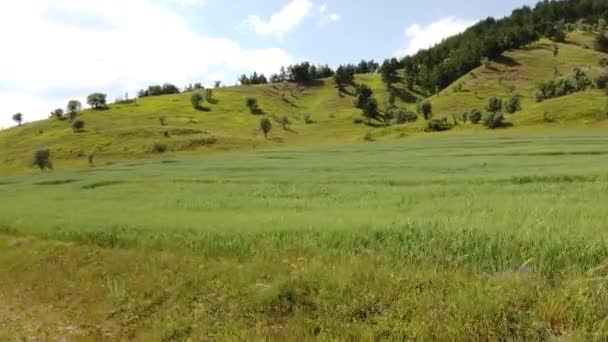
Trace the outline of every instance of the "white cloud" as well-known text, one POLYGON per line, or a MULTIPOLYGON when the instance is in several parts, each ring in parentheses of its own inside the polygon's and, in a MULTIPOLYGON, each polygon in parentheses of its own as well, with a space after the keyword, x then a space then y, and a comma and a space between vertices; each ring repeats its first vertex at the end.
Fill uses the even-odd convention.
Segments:
MULTIPOLYGON (((183 17, 170 10, 166 5, 174 0, 120 0, 54 0, 52 5, 46 0, 22 0, 17 2, 0 1, 0 45, 3 51, 0 55, 0 127, 12 126, 11 117, 14 112, 22 112, 29 121, 47 117, 51 109, 65 105, 69 98, 82 98, 92 91, 107 92, 112 100, 128 91, 133 95, 137 89, 153 83, 170 82, 180 86, 197 81, 211 82, 221 75, 228 75, 255 70, 267 73, 276 72, 280 66, 292 63, 293 59, 284 51, 278 48, 258 49, 244 49, 234 40, 202 36, 192 31, 183 17), (70 20, 58 14, 69 13, 71 18, 80 13, 86 14, 86 22, 70 20), (86 25, 90 22, 95 22, 94 27, 86 25)), ((226 83, 234 83, 234 79, 221 79, 226 83)))
POLYGON ((299 25, 311 12, 314 4, 309 0, 293 0, 275 13, 267 20, 265 20, 255 15, 251 15, 245 20, 243 24, 248 27, 261 36, 265 36, 274 35, 280 38, 287 33, 299 25))
POLYGON ((447 17, 436 21, 426 26, 422 26, 415 24, 406 29, 405 33, 408 43, 406 47, 399 50, 396 54, 400 56, 409 55, 413 54, 422 49, 428 48, 440 42, 444 39, 462 32, 476 22, 454 17, 447 17))
POLYGON ((328 10, 328 5, 325 3, 319 7, 319 12, 321 19, 321 25, 325 25, 328 22, 336 22, 341 20, 341 15, 337 13, 329 13, 328 10))

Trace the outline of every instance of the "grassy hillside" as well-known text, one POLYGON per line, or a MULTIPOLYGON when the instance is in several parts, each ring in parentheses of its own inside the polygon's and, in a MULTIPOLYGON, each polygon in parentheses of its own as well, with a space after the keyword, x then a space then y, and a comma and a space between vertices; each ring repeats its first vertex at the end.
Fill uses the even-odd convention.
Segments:
MULTIPOLYGON (((221 88, 214 92, 215 104, 205 104, 205 110, 193 110, 188 94, 173 95, 140 99, 134 104, 112 105, 108 111, 85 111, 80 115, 87 125, 84 133, 74 133, 67 122, 50 119, 0 131, 0 172, 14 172, 29 168, 32 154, 37 149, 50 148, 57 168, 83 167, 87 165, 87 156, 94 155, 97 166, 125 159, 154 157, 153 147, 156 142, 167 146, 167 154, 204 154, 237 149, 359 142, 370 131, 375 138, 397 138, 422 133, 427 124, 423 120, 407 125, 375 128, 354 124, 353 119, 360 117, 360 111, 354 108, 352 95, 339 96, 331 79, 306 86, 287 84, 221 88), (258 128, 260 116, 250 114, 245 105, 246 97, 256 97, 264 113, 274 121, 274 127, 269 140, 264 139, 258 128), (292 123, 289 130, 283 130, 278 120, 286 115, 292 123), (315 123, 306 124, 303 118, 308 112, 315 123), (159 117, 166 117, 167 126, 160 126, 159 117)), ((536 83, 552 79, 556 70, 561 74, 567 74, 575 67, 589 68, 591 75, 600 72, 598 62, 604 55, 586 48, 591 38, 589 33, 575 32, 570 34, 567 44, 559 44, 560 54, 554 58, 550 41, 542 40, 525 49, 508 52, 488 69, 482 67, 470 73, 436 96, 431 97, 436 117, 457 115, 474 108, 483 109, 489 96, 506 96, 513 92, 523 96, 523 111, 509 118, 515 129, 541 125, 547 128, 588 126, 606 127, 606 97, 597 89, 537 104, 533 100, 536 83), (544 121, 548 112, 554 120, 551 124, 544 121)), ((383 105, 387 93, 379 75, 359 75, 356 82, 369 84, 376 92, 379 102, 383 105)), ((425 96, 418 93, 409 93, 401 83, 397 104, 415 111, 415 102, 425 96)), ((455 130, 481 129, 468 125, 462 125, 455 130)))
POLYGON ((93 169, 2 177, 0 188, 0 292, 0 340, 60 339, 165 341, 258 339, 263 340, 408 340, 605 340, 608 335, 605 319, 608 300, 606 289, 608 173, 607 135, 586 132, 548 135, 503 131, 318 148, 297 148, 226 154, 202 158, 181 157, 159 161, 132 162, 93 169))

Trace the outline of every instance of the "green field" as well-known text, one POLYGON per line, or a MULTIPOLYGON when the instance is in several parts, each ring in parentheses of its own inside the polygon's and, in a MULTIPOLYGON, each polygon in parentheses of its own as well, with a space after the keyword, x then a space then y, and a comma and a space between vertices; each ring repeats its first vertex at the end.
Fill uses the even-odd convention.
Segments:
POLYGON ((187 156, 125 163, 86 169, 0 177, 0 273, 0 319, 0 340, 32 337, 158 340, 245 339, 334 339, 506 340, 558 339, 601 340, 608 338, 608 229, 608 136, 600 130, 541 133, 504 131, 499 133, 445 134, 375 143, 235 152, 201 158, 187 156))

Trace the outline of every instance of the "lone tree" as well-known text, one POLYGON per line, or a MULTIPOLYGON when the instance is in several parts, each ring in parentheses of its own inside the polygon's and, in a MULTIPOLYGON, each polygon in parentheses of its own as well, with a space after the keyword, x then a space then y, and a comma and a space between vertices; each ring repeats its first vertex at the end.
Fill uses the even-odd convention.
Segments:
POLYGON ((258 114, 260 111, 258 104, 257 99, 252 97, 250 97, 246 99, 246 105, 249 109, 252 114, 258 114))
POLYGON ((271 121, 267 118, 262 118, 260 121, 260 129, 264 134, 265 138, 268 139, 268 135, 269 133, 272 129, 272 125, 271 121))
POLYGON ((344 66, 340 65, 336 70, 334 76, 334 80, 339 93, 345 92, 346 86, 350 85, 354 83, 354 79, 355 69, 351 66, 344 66))
POLYGON ((91 107, 91 108, 96 110, 105 109, 107 106, 107 95, 102 93, 92 93, 94 94, 90 94, 87 98, 87 102, 91 107))
POLYGON ((76 117, 78 113, 78 112, 82 110, 82 105, 80 101, 76 100, 70 100, 67 105, 67 109, 70 122, 71 121, 73 121, 76 117))
POLYGON ((505 111, 510 114, 513 114, 521 110, 521 99, 519 95, 514 94, 509 98, 506 101, 504 107, 505 107, 505 111))
POLYGON ((601 52, 608 53, 608 38, 605 33, 600 33, 597 37, 595 41, 595 49, 601 52))
POLYGON ((64 113, 63 109, 58 108, 51 112, 51 117, 55 118, 62 121, 64 113))
POLYGON ((13 115, 12 118, 19 126, 21 126, 23 121, 23 114, 21 113, 17 113, 13 115))
POLYGON ((74 132, 79 133, 83 131, 85 126, 85 121, 81 119, 77 119, 72 122, 72 127, 74 131, 74 132))
POLYGON ((48 169, 52 169, 53 167, 52 163, 50 159, 50 151, 48 150, 39 150, 34 153, 33 164, 33 166, 38 167, 42 173, 48 169))
POLYGON ((203 93, 200 91, 196 91, 191 94, 191 101, 193 108, 198 109, 202 108, 201 107, 201 103, 203 103, 205 98, 203 93))
POLYGON ((432 114, 432 105, 430 101, 426 100, 423 101, 418 103, 417 110, 419 115, 420 114, 424 116, 425 120, 429 120, 431 118, 432 114))
POLYGON ((379 116, 378 103, 374 96, 373 90, 369 86, 365 85, 360 85, 357 89, 357 96, 355 102, 356 107, 362 110, 363 114, 368 120, 369 125, 373 119, 377 119, 379 116))
POLYGON ((498 113, 502 111, 503 106, 503 102, 501 98, 495 97, 490 97, 488 101, 488 105, 486 106, 486 110, 490 113, 498 113))

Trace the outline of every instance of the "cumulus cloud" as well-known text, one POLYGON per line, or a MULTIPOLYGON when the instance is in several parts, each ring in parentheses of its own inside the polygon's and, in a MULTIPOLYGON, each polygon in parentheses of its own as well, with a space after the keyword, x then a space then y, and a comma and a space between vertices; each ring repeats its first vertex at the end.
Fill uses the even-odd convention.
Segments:
POLYGON ((321 24, 323 25, 328 23, 329 22, 336 22, 341 20, 341 15, 337 13, 330 13, 328 10, 328 5, 325 3, 319 7, 319 12, 321 19, 321 24))
POLYGON ((271 15, 269 19, 265 20, 256 15, 251 15, 245 20, 243 24, 251 29, 260 36, 265 36, 274 35, 280 38, 285 34, 289 32, 299 25, 308 15, 310 15, 313 8, 313 3, 309 0, 293 0, 283 7, 277 12, 271 15))
POLYGON ((476 22, 454 17, 446 17, 431 23, 425 26, 421 26, 417 24, 412 25, 406 29, 405 36, 408 42, 407 46, 404 48, 399 50, 396 54, 400 56, 411 55, 422 49, 428 48, 440 42, 445 38, 455 35, 462 32, 476 22))
MULTIPOLYGON (((293 59, 284 51, 278 48, 256 49, 244 49, 234 40, 200 35, 190 29, 186 20, 167 6, 177 0, 54 0, 51 5, 48 0, 23 0, 16 2, 0 1, 0 42, 3 52, 0 56, 0 128, 12 125, 10 118, 14 112, 23 112, 27 120, 46 118, 53 108, 64 106, 69 98, 84 98, 90 90, 108 92, 110 100, 153 83, 170 82, 180 86, 197 81, 212 81, 219 75, 233 74, 254 70, 267 73, 276 72, 280 66, 292 63, 293 59)), ((193 3, 194 0, 178 0, 193 3)))

